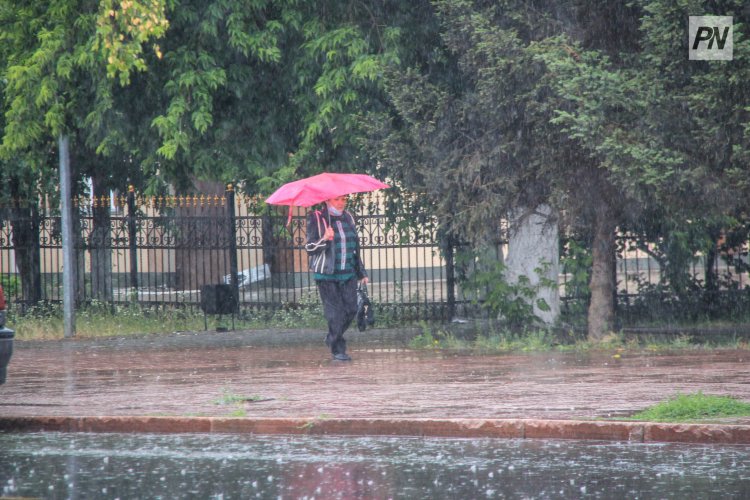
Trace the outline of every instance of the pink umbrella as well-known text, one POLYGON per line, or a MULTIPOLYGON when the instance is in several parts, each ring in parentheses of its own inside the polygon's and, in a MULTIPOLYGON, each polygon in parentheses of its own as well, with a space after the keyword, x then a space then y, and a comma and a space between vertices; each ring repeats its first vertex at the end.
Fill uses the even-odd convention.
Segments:
POLYGON ((354 193, 368 192, 391 187, 366 174, 330 173, 324 173, 288 183, 282 186, 266 199, 267 204, 309 207, 329 199, 354 193))

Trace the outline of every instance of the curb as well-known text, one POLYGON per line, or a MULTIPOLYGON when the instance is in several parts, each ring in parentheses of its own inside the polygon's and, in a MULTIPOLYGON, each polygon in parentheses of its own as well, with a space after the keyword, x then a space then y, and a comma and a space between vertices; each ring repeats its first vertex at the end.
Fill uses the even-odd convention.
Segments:
POLYGON ((30 417, 0 417, 0 432, 90 432, 113 433, 232 433, 274 435, 340 435, 466 438, 545 439, 617 441, 640 443, 666 442, 700 444, 750 444, 750 425, 706 424, 675 424, 636 422, 523 419, 370 419, 280 418, 166 417, 94 416, 30 417))

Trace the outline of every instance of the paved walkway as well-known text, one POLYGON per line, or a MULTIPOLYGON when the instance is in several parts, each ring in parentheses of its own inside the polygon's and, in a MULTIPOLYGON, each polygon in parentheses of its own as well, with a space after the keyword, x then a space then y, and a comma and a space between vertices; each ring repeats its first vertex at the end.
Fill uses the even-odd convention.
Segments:
MULTIPOLYGON (((379 330, 347 333, 352 362, 330 361, 320 331, 266 331, 206 332, 115 339, 36 342, 16 342, 6 384, 0 387, 0 417, 84 417, 107 416, 243 417, 254 419, 528 419, 585 420, 628 415, 677 393, 700 391, 750 400, 750 373, 747 369, 750 352, 730 350, 668 354, 623 354, 618 358, 611 353, 471 354, 408 350, 406 343, 417 332, 413 330, 379 330)), ((730 424, 750 424, 750 420, 732 420, 730 424)))

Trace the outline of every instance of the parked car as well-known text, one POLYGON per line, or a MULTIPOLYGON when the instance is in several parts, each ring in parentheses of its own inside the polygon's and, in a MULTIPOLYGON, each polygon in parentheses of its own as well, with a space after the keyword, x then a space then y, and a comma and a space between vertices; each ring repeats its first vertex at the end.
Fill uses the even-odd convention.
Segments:
POLYGON ((5 383, 7 375, 7 367, 13 352, 13 347, 14 331, 6 327, 6 300, 2 286, 0 283, 0 384, 5 383))

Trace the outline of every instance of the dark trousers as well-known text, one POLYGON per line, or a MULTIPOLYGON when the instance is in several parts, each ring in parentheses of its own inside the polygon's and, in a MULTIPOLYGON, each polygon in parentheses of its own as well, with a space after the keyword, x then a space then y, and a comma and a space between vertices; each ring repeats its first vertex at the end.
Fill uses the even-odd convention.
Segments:
POLYGON ((346 353, 346 342, 343 336, 357 314, 357 282, 356 277, 344 282, 333 280, 318 280, 317 284, 324 310, 324 316, 328 324, 328 332, 325 342, 330 348, 333 355, 346 353))

